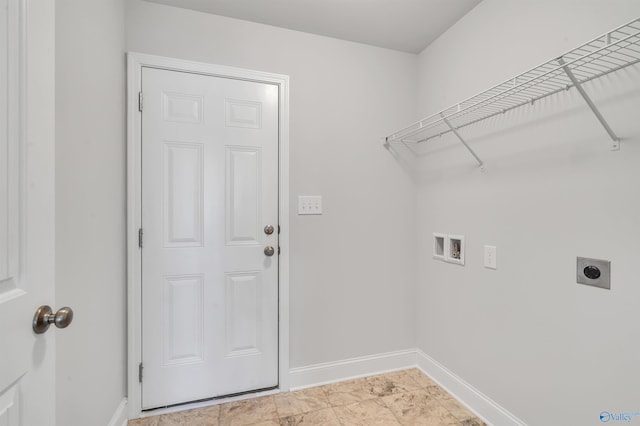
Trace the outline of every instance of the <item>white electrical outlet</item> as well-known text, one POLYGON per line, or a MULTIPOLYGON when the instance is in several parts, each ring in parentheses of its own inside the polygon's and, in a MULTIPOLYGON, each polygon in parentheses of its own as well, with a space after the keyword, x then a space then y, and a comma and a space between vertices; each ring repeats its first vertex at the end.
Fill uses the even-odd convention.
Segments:
POLYGON ((497 269, 497 262, 496 260, 497 250, 495 246, 491 246, 485 245, 484 248, 484 265, 486 268, 493 269, 497 269))
POLYGON ((322 196, 298 196, 298 215, 322 215, 322 196))

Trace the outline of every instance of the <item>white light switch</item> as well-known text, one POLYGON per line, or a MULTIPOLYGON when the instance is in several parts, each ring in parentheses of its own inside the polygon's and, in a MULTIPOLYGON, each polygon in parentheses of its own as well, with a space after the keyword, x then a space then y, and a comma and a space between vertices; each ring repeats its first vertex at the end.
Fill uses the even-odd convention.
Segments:
POLYGON ((322 196, 298 196, 298 215, 322 215, 322 196))
POLYGON ((495 246, 491 246, 485 245, 484 248, 484 266, 487 268, 493 269, 497 269, 496 256, 496 252, 497 250, 495 246))

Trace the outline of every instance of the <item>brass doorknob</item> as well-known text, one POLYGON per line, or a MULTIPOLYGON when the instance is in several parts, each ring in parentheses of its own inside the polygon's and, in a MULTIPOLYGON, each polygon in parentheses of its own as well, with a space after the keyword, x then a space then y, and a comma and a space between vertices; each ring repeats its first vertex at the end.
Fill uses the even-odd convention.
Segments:
POLYGON ((73 321, 73 311, 71 308, 67 307, 60 308, 55 314, 49 305, 42 305, 37 310, 34 316, 32 325, 33 329, 36 334, 44 334, 52 323, 58 328, 65 328, 73 321))
POLYGON ((275 250, 273 246, 266 246, 264 249, 264 254, 267 256, 273 256, 275 252, 275 250))

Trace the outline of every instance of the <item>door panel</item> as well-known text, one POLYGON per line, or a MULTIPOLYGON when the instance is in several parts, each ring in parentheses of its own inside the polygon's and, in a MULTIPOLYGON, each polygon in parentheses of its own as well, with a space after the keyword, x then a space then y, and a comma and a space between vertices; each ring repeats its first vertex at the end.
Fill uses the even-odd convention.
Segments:
POLYGON ((263 345, 258 342, 259 334, 259 322, 262 317, 260 310, 261 306, 258 302, 261 298, 260 272, 249 273, 226 274, 226 292, 227 296, 226 305, 226 340, 227 348, 226 353, 227 357, 239 356, 260 353, 260 349, 263 345))
POLYGON ((204 203, 203 184, 203 144, 166 142, 163 145, 164 168, 162 172, 163 178, 163 206, 162 210, 164 227, 164 247, 201 247, 203 240, 203 207, 204 203))
POLYGON ((259 239, 261 216, 260 189, 259 185, 261 177, 260 165, 261 163, 260 150, 255 148, 235 147, 226 147, 226 154, 226 225, 227 245, 260 245, 259 239))
POLYGON ((278 386, 278 256, 268 257, 263 252, 265 245, 278 246, 278 234, 266 235, 262 229, 268 224, 277 227, 278 177, 278 88, 274 85, 144 67, 142 71, 144 106, 142 115, 142 224, 144 235, 142 254, 142 356, 143 362, 142 405, 144 409, 278 386))
POLYGON ((174 276, 166 277, 165 284, 166 303, 163 311, 167 315, 163 315, 165 343, 165 353, 164 366, 196 362, 202 362, 203 337, 203 275, 186 275, 184 276, 174 276), (186 305, 189 309, 185 310, 186 305))
POLYGON ((54 229, 54 116, 54 32, 55 10, 52 2, 27 2, 19 0, 0 0, 0 133, 0 425, 14 426, 51 425, 55 423, 55 397, 51 391, 54 387, 54 331, 41 335, 34 334, 31 321, 39 304, 54 304, 54 266, 55 252, 54 229))

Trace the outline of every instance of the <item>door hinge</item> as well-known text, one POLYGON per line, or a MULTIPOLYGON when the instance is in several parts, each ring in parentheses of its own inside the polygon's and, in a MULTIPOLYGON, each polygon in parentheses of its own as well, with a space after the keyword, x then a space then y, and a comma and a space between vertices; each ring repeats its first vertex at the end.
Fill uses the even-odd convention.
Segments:
POLYGON ((278 226, 278 234, 282 233, 281 232, 281 229, 279 224, 278 226))
POLYGON ((143 108, 143 94, 141 90, 139 93, 138 104, 139 102, 138 108, 139 106, 139 111, 142 112, 143 108))
POLYGON ((143 246, 143 229, 141 228, 139 228, 138 236, 139 248, 142 248, 143 246))
POLYGON ((278 246, 278 255, 280 255, 281 251, 280 246, 278 246))
POLYGON ((141 362, 139 365, 139 383, 142 383, 143 373, 143 365, 141 362))

